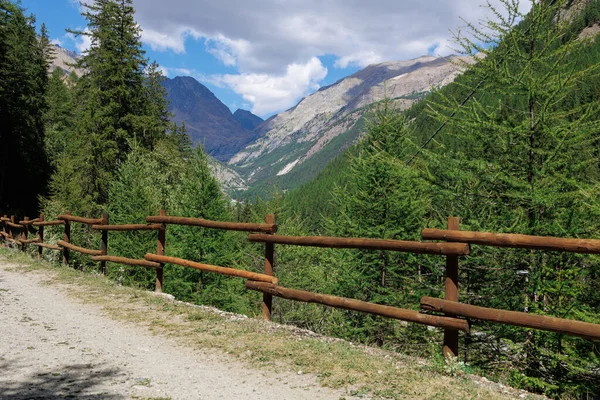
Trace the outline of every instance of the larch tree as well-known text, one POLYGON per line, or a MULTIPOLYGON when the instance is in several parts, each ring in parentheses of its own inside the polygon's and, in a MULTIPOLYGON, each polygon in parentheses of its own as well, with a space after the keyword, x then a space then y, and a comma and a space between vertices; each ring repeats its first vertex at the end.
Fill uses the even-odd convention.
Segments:
MULTIPOLYGON (((441 100, 431 106, 431 112, 442 121, 448 121, 446 134, 429 151, 427 158, 436 194, 435 207, 449 215, 461 216, 465 229, 567 237, 591 237, 600 234, 594 205, 589 201, 590 193, 596 193, 600 174, 597 154, 600 129, 599 106, 597 100, 572 102, 574 94, 599 77, 599 65, 581 63, 581 56, 590 44, 579 40, 570 28, 572 22, 561 16, 567 2, 532 1, 532 10, 526 15, 520 14, 518 1, 502 0, 506 10, 491 10, 497 18, 480 26, 470 25, 467 34, 458 33, 457 40, 466 53, 478 61, 468 71, 475 75, 472 99, 464 105, 460 104, 462 98, 440 96, 441 100), (447 116, 454 110, 457 114, 449 120, 447 116)), ((461 264, 464 272, 461 280, 467 284, 462 301, 484 306, 598 322, 598 313, 586 299, 587 287, 598 273, 598 263, 591 258, 578 255, 545 253, 541 251, 478 249, 461 264)), ((499 349, 511 342, 520 350, 508 358, 515 384, 554 395, 567 392, 570 386, 595 387, 589 371, 600 356, 584 340, 558 334, 487 325, 484 329, 491 336, 481 336, 488 352, 495 348, 497 357, 508 357, 499 349)))

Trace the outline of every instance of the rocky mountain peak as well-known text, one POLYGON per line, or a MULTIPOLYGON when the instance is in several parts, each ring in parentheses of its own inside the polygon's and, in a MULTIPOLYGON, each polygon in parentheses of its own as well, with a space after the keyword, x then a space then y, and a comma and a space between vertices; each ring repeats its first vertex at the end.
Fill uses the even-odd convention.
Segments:
POLYGON ((246 110, 241 109, 237 109, 233 114, 234 117, 242 127, 248 130, 253 130, 262 123, 265 121, 261 117, 257 116, 251 112, 246 110))

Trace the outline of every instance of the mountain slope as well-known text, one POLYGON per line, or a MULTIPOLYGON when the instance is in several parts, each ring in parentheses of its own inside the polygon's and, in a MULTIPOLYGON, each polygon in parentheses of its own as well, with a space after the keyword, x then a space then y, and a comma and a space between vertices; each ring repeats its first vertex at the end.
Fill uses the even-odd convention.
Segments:
POLYGON ((301 100, 295 107, 272 117, 256 128, 254 132, 258 139, 233 156, 227 163, 235 167, 248 184, 260 191, 262 186, 276 185, 282 189, 290 189, 314 177, 329 161, 354 142, 362 132, 356 124, 368 110, 370 105, 387 97, 395 99, 398 109, 406 109, 436 86, 440 87, 452 82, 460 72, 459 68, 447 59, 432 57, 421 57, 413 60, 383 63, 370 66, 329 86, 325 87, 301 100), (318 168, 312 168, 308 165, 317 159, 318 168), (345 140, 333 140, 342 136, 345 140))
POLYGON ((222 103, 210 90, 191 77, 177 77, 173 79, 164 80, 163 85, 167 91, 167 98, 169 102, 169 110, 173 115, 173 120, 180 124, 184 121, 188 133, 195 145, 202 144, 206 153, 221 161, 225 161, 246 145, 257 137, 254 133, 240 125, 227 106, 222 103))
POLYGON ((237 109, 233 114, 233 116, 240 125, 244 128, 248 130, 253 130, 262 123, 265 121, 258 116, 255 115, 249 111, 240 109, 237 109))
POLYGON ((64 71, 67 75, 73 72, 80 77, 83 75, 83 70, 73 67, 80 55, 72 51, 63 48, 57 45, 53 45, 54 47, 54 52, 52 61, 50 63, 49 67, 50 73, 56 69, 60 69, 64 71))

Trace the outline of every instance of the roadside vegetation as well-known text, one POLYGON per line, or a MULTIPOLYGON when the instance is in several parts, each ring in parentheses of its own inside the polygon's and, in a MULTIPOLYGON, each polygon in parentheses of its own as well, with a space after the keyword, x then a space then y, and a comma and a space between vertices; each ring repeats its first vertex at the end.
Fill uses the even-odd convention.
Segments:
POLYGON ((12 249, 0 249, 0 262, 12 265, 11 271, 32 275, 46 284, 58 288, 67 295, 92 307, 101 307, 104 313, 117 320, 146 327, 155 334, 164 336, 166 340, 174 340, 189 348, 229 355, 251 368, 276 371, 286 370, 296 374, 315 374, 322 386, 346 389, 348 395, 387 399, 464 399, 471 398, 495 400, 516 398, 523 399, 536 399, 540 397, 474 376, 469 368, 459 363, 447 363, 441 358, 423 359, 319 335, 313 332, 287 325, 281 325, 218 310, 214 308, 176 301, 132 286, 123 286, 97 274, 84 273, 58 264, 34 260, 28 255, 12 249))

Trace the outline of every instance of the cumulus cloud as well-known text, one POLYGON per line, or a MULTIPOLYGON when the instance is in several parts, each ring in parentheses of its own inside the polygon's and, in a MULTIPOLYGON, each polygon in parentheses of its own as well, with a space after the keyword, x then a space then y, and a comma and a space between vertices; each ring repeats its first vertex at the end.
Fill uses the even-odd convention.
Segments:
MULTIPOLYGON (((143 41, 155 49, 182 53, 186 51, 186 41, 190 39, 203 40, 207 50, 225 65, 237 67, 240 76, 232 76, 222 81, 244 95, 245 99, 257 98, 257 91, 248 87, 256 87, 255 81, 279 82, 280 90, 286 90, 283 86, 290 71, 298 66, 314 65, 314 58, 325 55, 336 57, 335 68, 360 67, 387 60, 404 60, 427 54, 444 55, 452 53, 448 45, 451 33, 464 24, 460 18, 475 23, 490 15, 490 10, 483 6, 487 0, 371 0, 303 0, 299 1, 257 0, 134 0, 137 18, 143 29, 143 41)), ((289 95, 307 92, 310 86, 300 89, 293 85, 287 90, 289 95)), ((521 0, 523 12, 527 10, 531 1, 521 0)), ((500 0, 490 0, 491 4, 501 9, 500 0)), ((305 85, 313 84, 313 80, 303 79, 305 85)), ((256 109, 266 109, 264 105, 271 102, 266 101, 256 109)))
POLYGON ((142 30, 142 40, 154 50, 162 51, 171 50, 179 54, 185 53, 185 41, 189 38, 199 39, 202 35, 190 28, 177 27, 174 32, 167 33, 149 28, 145 26, 142 30))
POLYGON ((252 104, 252 112, 258 115, 264 115, 276 111, 281 111, 293 106, 299 98, 320 88, 318 82, 325 78, 328 71, 318 58, 314 57, 304 64, 290 64, 284 74, 280 75, 261 74, 257 73, 230 74, 217 77, 219 81, 230 87, 239 94, 247 101, 252 104))
POLYGON ((80 54, 86 51, 90 48, 92 43, 91 36, 89 35, 90 31, 87 27, 84 29, 78 28, 77 30, 84 33, 80 35, 75 35, 71 33, 68 33, 64 36, 71 41, 72 41, 75 47, 76 51, 80 54))

